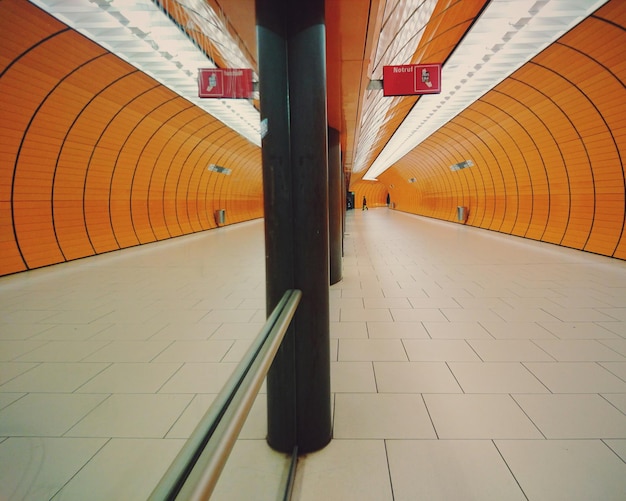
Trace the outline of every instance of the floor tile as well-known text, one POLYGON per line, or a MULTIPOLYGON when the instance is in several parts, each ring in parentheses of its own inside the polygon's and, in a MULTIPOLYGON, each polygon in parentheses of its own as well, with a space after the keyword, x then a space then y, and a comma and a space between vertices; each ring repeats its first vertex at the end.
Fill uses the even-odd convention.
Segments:
POLYGON ((493 443, 487 440, 416 440, 412 441, 400 440, 388 440, 387 445, 390 471, 395 501, 422 499, 431 501, 468 500, 522 500, 526 499, 493 443))
POLYGON ((167 433, 166 438, 176 438, 187 439, 192 433, 215 399, 216 394, 199 394, 194 396, 188 405, 167 433))
MULTIPOLYGON (((3 317, 4 313, 0 311, 0 340, 5 341, 12 341, 35 340, 37 336, 41 335, 49 329, 50 329, 50 325, 29 323, 25 324, 13 323, 5 323, 1 321, 3 317)), ((2 304, 2 300, 0 298, 0 304, 2 304)))
POLYGON ((479 361, 480 359, 476 353, 465 340, 429 339, 404 339, 403 343, 405 347, 410 361, 479 361))
POLYGON ((384 298, 364 298, 364 304, 366 309, 388 308, 391 309, 411 309, 412 305, 411 304, 406 297, 388 297, 384 298))
POLYGON ((464 393, 547 393, 548 389, 529 371, 521 363, 509 362, 449 362, 449 367, 464 393))
POLYGON ((493 339, 489 332, 481 326, 478 322, 464 321, 455 321, 451 322, 424 322, 424 325, 430 336, 434 339, 493 339))
POLYGON ((247 352, 253 340, 251 339, 241 339, 237 340, 234 340, 230 348, 229 349, 220 361, 222 363, 230 363, 232 362, 237 363, 241 361, 241 360, 247 352))
POLYGON ((412 394, 357 394, 337 393, 335 399, 334 438, 339 439, 350 439, 435 438, 435 434, 421 396, 412 394))
POLYGON ((386 338, 394 338, 411 339, 415 338, 430 339, 428 333, 421 322, 367 322, 367 329, 368 337, 372 339, 379 338, 381 339, 386 338))
POLYGON ((374 368, 378 392, 383 393, 458 393, 463 392, 447 365, 442 362, 374 362, 374 368))
POLYGON ((105 346, 109 342, 105 341, 84 341, 80 342, 64 341, 50 341, 44 345, 18 357, 16 361, 35 362, 77 362, 82 361, 90 355, 105 346))
POLYGON ((291 460, 290 456, 272 450, 267 444, 265 440, 246 440, 237 441, 227 461, 211 498, 222 501, 238 501, 246 499, 271 500, 282 499, 283 490, 288 474, 291 460))
POLYGON ((154 362, 219 362, 232 346, 233 341, 224 339, 211 339, 204 341, 174 341, 162 352, 154 359, 154 362))
POLYGON ((626 436, 626 415, 621 412, 600 396, 595 394, 552 394, 548 395, 512 395, 528 416, 548 439, 567 439, 620 438, 626 436))
POLYGON ((330 330, 330 338, 359 338, 363 339, 368 337, 368 331, 366 322, 330 322, 329 328, 330 330))
POLYGON ((189 395, 173 395, 161 394, 157 395, 137 394, 117 395, 110 396, 88 414, 65 434, 70 437, 108 437, 163 438, 193 398, 189 395))
POLYGON ((0 393, 0 410, 1 410, 23 397, 26 393, 0 393))
POLYGON ((600 324, 592 322, 540 322, 539 324, 545 329, 553 334, 560 339, 614 339, 618 338, 617 334, 605 328, 600 324))
POLYGON ((51 499, 104 445, 107 440, 90 438, 80 439, 68 439, 35 437, 31 438, 21 437, 15 437, 0 443, 0 469, 3 480, 0 484, 0 499, 29 500, 35 501, 51 499))
POLYGON ((541 434, 515 402, 509 395, 473 394, 425 394, 424 399, 439 439, 481 439, 514 438, 523 439, 542 438, 541 434))
POLYGON ((2 340, 0 343, 0 361, 13 361, 19 357, 29 353, 34 350, 46 344, 46 341, 24 340, 2 340))
POLYGON ((73 325, 69 324, 53 325, 49 325, 48 329, 32 337, 31 340, 44 341, 83 341, 88 340, 93 341, 93 338, 111 326, 111 324, 98 322, 91 324, 85 324, 73 325))
MULTIPOLYGON (((178 324, 168 324, 153 334, 149 338, 150 341, 181 341, 185 340, 190 341, 199 341, 206 340, 213 337, 220 326, 225 325, 220 323, 198 322, 199 323, 185 325, 184 327, 178 324)), ((249 324, 241 324, 246 326, 249 324)))
POLYGON ((538 323, 528 321, 510 322, 498 322, 481 320, 480 323, 495 339, 547 339, 554 339, 555 335, 538 323))
POLYGON ((82 395, 66 393, 59 394, 49 393, 29 393, 0 411, 0 436, 61 436, 82 418, 106 399, 107 395, 82 395))
POLYGON ((403 346, 401 340, 397 339, 339 339, 338 361, 372 361, 376 360, 399 361, 407 361, 407 356, 403 346))
POLYGON ((449 297, 409 297, 409 300, 413 308, 420 309, 426 308, 427 309, 454 308, 458 308, 462 307, 460 301, 462 300, 449 297))
POLYGON ((450 308, 445 308, 440 310, 448 321, 455 323, 485 321, 501 321, 502 317, 497 314, 492 310, 487 308, 476 309, 450 308))
POLYGON ((626 358, 603 344, 596 340, 535 340, 536 345, 552 356, 555 360, 564 362, 579 361, 596 361, 600 362, 609 361, 626 361, 626 358))
POLYGON ((171 341, 108 341, 106 345, 94 352, 82 360, 85 362, 151 362, 160 353, 170 345, 171 341))
POLYGON ((620 393, 618 394, 602 394, 603 398, 609 402, 623 413, 626 415, 626 393, 620 393))
POLYGON ((34 368, 40 365, 36 363, 14 362, 3 362, 0 368, 0 392, 5 391, 2 386, 5 383, 11 380, 20 375, 25 373, 34 368))
POLYGON ((83 467, 59 493, 55 499, 62 500, 73 500, 108 501, 119 498, 121 492, 125 499, 147 499, 155 486, 167 469, 183 444, 182 440, 171 440, 141 439, 112 439, 83 467))
POLYGON ((347 298, 364 298, 369 297, 373 298, 377 297, 380 298, 384 297, 382 289, 362 289, 359 282, 356 288, 346 288, 342 287, 342 297, 347 298))
POLYGON ((626 339, 609 339, 599 341, 604 345, 608 347, 618 353, 626 357, 626 339))
POLYGON ((397 322, 447 322, 447 319, 440 309, 433 308, 403 309, 393 308, 390 310, 394 321, 397 322))
POLYGON ((604 440, 607 446, 613 451, 626 463, 626 439, 621 439, 617 440, 604 440))
POLYGON ((336 393, 358 393, 363 392, 376 393, 376 381, 374 375, 374 370, 371 362, 331 362, 331 392, 336 393))
POLYGON ((385 447, 383 440, 343 440, 334 440, 323 450, 305 456, 299 462, 294 489, 294 498, 303 501, 316 501, 322 499, 329 501, 357 500, 362 501, 393 501, 387 463, 385 447))
POLYGON ((80 393, 155 393, 164 385, 181 366, 180 363, 156 363, 113 363, 99 374, 76 390, 80 393))
MULTIPOLYGON (((340 309, 344 308, 349 309, 364 309, 364 299, 359 297, 338 297, 338 298, 330 300, 330 309, 340 309)), ((384 308, 384 306, 381 307, 384 308)))
POLYGON ((239 309, 235 310, 231 309, 216 309, 207 313, 202 319, 203 322, 211 323, 238 323, 240 322, 245 323, 250 322, 257 310, 243 310, 239 309))
POLYGON ((159 393, 219 393, 221 389, 226 382, 236 366, 236 363, 186 363, 159 389, 159 393))
POLYGON ((89 340, 119 340, 123 341, 136 340, 146 340, 150 338, 167 326, 167 323, 150 320, 145 322, 133 324, 123 323, 111 323, 101 324, 101 328, 97 334, 91 336, 89 340))
POLYGON ((344 308, 340 310, 340 322, 355 322, 378 321, 392 321, 390 310, 381 308, 368 310, 364 309, 348 308, 344 308))
POLYGON ((570 501, 598 499, 618 501, 623 500, 626 489, 626 464, 599 440, 497 440, 496 444, 508 466, 527 497, 530 501, 541 500, 566 500, 570 501))
POLYGON ((600 365, 624 381, 626 381, 626 362, 602 362, 600 365))
POLYGON ((467 342, 480 357, 484 362, 511 362, 534 361, 555 361, 552 357, 538 346, 539 345, 529 340, 516 339, 480 340, 472 339, 467 342))
POLYGON ((545 385, 554 393, 626 393, 626 382, 622 380, 598 364, 587 362, 525 362, 524 365, 545 385))
POLYGON ((555 317, 548 312, 538 308, 493 308, 492 311, 507 322, 519 322, 523 321, 528 322, 546 322, 553 321, 555 317))
MULTIPOLYGON (((609 321, 616 320, 616 318, 593 308, 564 308, 557 305, 553 306, 546 304, 543 308, 545 311, 554 317, 564 322, 582 322, 609 321)), ((548 319, 541 319, 537 321, 551 321, 548 319)))
POLYGON ((12 379, 8 382, 0 386, 0 391, 19 392, 42 392, 61 393, 74 391, 106 368, 110 364, 100 363, 43 363, 12 379))
POLYGON ((210 336, 210 340, 227 339, 253 339, 258 335, 264 324, 265 323, 250 322, 252 323, 223 323, 218 326, 210 336))

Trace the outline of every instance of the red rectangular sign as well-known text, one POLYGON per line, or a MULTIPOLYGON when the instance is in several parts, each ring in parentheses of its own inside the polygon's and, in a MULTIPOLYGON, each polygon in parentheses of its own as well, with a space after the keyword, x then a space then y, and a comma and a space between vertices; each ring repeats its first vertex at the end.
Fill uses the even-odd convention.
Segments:
POLYGON ((251 99, 253 94, 252 69, 214 68, 216 69, 199 69, 198 78, 198 96, 202 98, 232 98, 251 99))
POLYGON ((441 63, 434 64, 427 64, 388 66, 383 66, 383 92, 384 96, 399 96, 429 94, 441 93, 441 63))

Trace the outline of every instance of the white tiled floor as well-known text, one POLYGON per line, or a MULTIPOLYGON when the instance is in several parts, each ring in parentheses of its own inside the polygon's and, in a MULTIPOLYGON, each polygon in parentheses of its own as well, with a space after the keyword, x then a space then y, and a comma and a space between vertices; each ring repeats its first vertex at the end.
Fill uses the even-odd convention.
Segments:
MULTIPOLYGON (((334 439, 326 449, 300 458, 294 499, 309 500, 626 500, 626 266, 624 262, 487 231, 381 209, 347 213, 343 281, 331 287, 331 357, 334 439)), ((144 500, 259 330, 264 320, 264 254, 262 221, 256 221, 0 279, 0 499, 144 500)), ((262 389, 215 493, 214 499, 278 499, 279 484, 287 475, 287 457, 269 450, 265 443, 265 397, 262 389)))

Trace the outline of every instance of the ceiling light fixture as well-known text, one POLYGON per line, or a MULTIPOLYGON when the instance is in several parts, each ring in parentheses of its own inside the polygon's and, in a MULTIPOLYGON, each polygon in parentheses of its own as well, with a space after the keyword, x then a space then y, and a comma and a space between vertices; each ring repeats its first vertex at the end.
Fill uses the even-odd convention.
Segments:
POLYGON ((604 4, 608 0, 492 0, 470 31, 445 64, 442 71, 442 94, 421 97, 364 176, 363 180, 373 180, 419 144, 552 43, 604 4))
MULTIPOLYGON (((69 2, 62 0, 31 0, 34 4, 80 33, 107 49, 181 96, 207 112, 258 146, 261 144, 259 113, 250 101, 242 100, 204 99, 198 97, 197 77, 199 68, 214 68, 214 64, 179 28, 155 3, 149 0, 73 0, 69 2)), ((235 42, 221 33, 219 37, 221 44, 232 43, 231 51, 235 52, 239 50, 235 42)), ((211 25, 212 30, 218 30, 217 26, 211 25)))

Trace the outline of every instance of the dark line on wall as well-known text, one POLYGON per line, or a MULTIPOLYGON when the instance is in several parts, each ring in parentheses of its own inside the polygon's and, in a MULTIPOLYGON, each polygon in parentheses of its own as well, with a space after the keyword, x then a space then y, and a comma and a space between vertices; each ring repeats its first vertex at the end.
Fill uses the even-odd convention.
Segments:
POLYGON ((183 165, 189 165, 192 157, 195 153, 197 157, 191 168, 191 173, 188 180, 186 189, 187 195, 187 205, 186 203, 187 218, 193 230, 194 226, 191 222, 191 215, 189 211, 189 197, 192 187, 192 183, 195 174, 197 178, 195 183, 196 189, 193 199, 195 204, 195 219, 200 230, 203 228, 200 218, 198 207, 199 185, 206 170, 208 173, 208 164, 203 164, 202 154, 198 154, 201 145, 214 133, 222 128, 213 129, 201 137, 199 135, 203 129, 215 125, 215 122, 208 122, 195 131, 194 135, 189 136, 185 143, 191 140, 192 137, 197 139, 196 143, 187 151, 187 155, 183 161, 183 165))
MULTIPOLYGON (((11 221, 15 244, 23 264, 26 269, 30 269, 20 245, 16 226, 15 217, 14 192, 15 192, 15 179, 17 172, 17 167, 18 161, 25 138, 25 132, 24 130, 13 167, 13 170, 11 184, 10 205, 11 209, 11 221)), ((42 39, 25 51, 20 54, 8 64, 0 74, 0 80, 4 77, 7 72, 19 61, 32 51, 45 43, 66 32, 70 31, 70 28, 65 28, 42 39)), ((30 127, 34 118, 34 114, 30 120, 27 129, 30 127)), ((35 111, 35 116, 43 104, 41 103, 35 111)))
MULTIPOLYGON (((119 161, 123 151, 133 135, 143 123, 146 120, 157 110, 168 103, 179 98, 178 94, 167 100, 158 103, 135 124, 128 134, 117 153, 117 155, 111 171, 111 176, 109 190, 109 217, 113 235, 114 238, 118 247, 121 248, 116 232, 115 225, 113 224, 112 205, 113 184, 118 167, 119 161)), ((153 88, 154 89, 159 89, 163 87, 160 85, 153 88)), ((129 195, 129 206, 133 205, 129 195)), ((131 207, 129 207, 129 217, 132 213, 131 207)), ((135 233, 138 242, 140 241, 135 233)), ((148 93, 143 94, 147 95, 148 93)))
MULTIPOLYGON (((22 136, 15 160, 11 191, 11 211, 12 223, 15 237, 15 241, 23 261, 27 269, 31 269, 22 251, 16 226, 14 205, 15 203, 15 184, 18 167, 23 147, 32 125, 41 110, 50 98, 66 79, 91 62, 105 54, 101 54, 93 58, 76 67, 56 82, 39 104, 33 113, 26 127, 23 132, 22 136)), ((59 252, 65 261, 65 256, 60 246, 54 225, 54 218, 52 192, 50 201, 53 226, 53 231, 59 252)), ((68 29, 59 32, 58 35, 74 31, 68 29)), ((53 190, 54 177, 55 173, 53 173, 52 188, 53 190)), ((45 40, 49 41, 54 37, 49 37, 45 40)), ((36 47, 42 46, 39 42, 36 47)), ((27 54, 30 50, 25 52, 27 54)))
MULTIPOLYGON (((119 108, 117 112, 113 115, 100 134, 92 149, 85 174, 83 193, 83 215, 86 225, 87 236, 95 252, 97 253, 87 222, 86 203, 87 202, 86 195, 89 176, 94 156, 100 144, 110 127, 113 127, 116 120, 120 115, 127 111, 128 106, 135 101, 139 99, 154 89, 161 85, 156 82, 153 86, 146 89, 133 97, 119 108)), ((118 82, 125 78, 137 75, 138 73, 144 75, 138 69, 119 78, 118 82)), ((111 234, 115 239, 114 231, 109 218, 111 234)))
MULTIPOLYGON (((115 82, 111 82, 111 83, 92 96, 85 104, 81 110, 77 113, 66 132, 59 148, 55 164, 52 182, 51 200, 52 212, 52 224, 56 240, 65 261, 68 261, 57 233, 57 225, 55 215, 55 202, 56 178, 59 167, 59 162, 64 150, 66 142, 74 127, 79 119, 89 106, 99 95, 103 91, 115 82)), ((104 53, 75 68, 76 70, 85 68, 89 65, 102 57, 110 55, 110 53, 104 53)), ((85 229, 85 233, 87 234, 86 221, 83 215, 83 221, 85 229)), ((95 249, 91 245, 93 253, 95 253, 95 249)), ((83 191, 83 201, 84 199, 84 189, 83 191)))
MULTIPOLYGON (((512 134, 494 120, 492 121, 499 126, 503 133, 507 135, 515 146, 519 154, 523 161, 529 181, 530 189, 530 216, 525 229, 522 233, 524 236, 528 232, 533 215, 534 203, 534 190, 533 181, 527 160, 522 149, 517 142, 512 134)), ((479 101, 485 105, 494 108, 507 117, 516 123, 534 145, 539 157, 543 159, 536 144, 524 126, 511 114, 504 109, 482 98, 479 101)), ((519 188, 519 183, 517 175, 517 170, 512 162, 510 162, 515 179, 518 198, 518 208, 513 230, 517 224, 520 206, 519 199, 520 195, 519 188)), ((510 158, 505 148, 505 153, 510 160, 510 158)), ((499 93, 503 96, 508 96, 503 93, 499 93)), ((482 116, 490 118, 487 114, 482 116)))
MULTIPOLYGON (((480 143, 482 143, 493 159, 498 169, 502 183, 503 189, 505 186, 504 177, 496 155, 489 145, 487 141, 483 140, 478 133, 458 122, 461 120, 466 120, 475 125, 490 135, 492 139, 499 143, 491 133, 486 129, 478 125, 475 121, 470 119, 465 114, 455 118, 455 125, 467 131, 468 136, 472 135, 477 138, 480 143)), ((485 161, 484 165, 489 175, 493 191, 493 211, 491 221, 489 225, 490 229, 494 222, 497 206, 497 197, 498 193, 496 187, 495 179, 491 169, 488 167, 489 163, 482 154, 481 155, 485 161)), ((504 200, 504 210, 503 217, 497 230, 499 232, 506 215, 507 203, 507 198, 505 195, 504 200)), ((470 143, 477 152, 480 151, 470 140, 470 143)), ((480 165, 477 166, 482 178, 482 169, 480 165)), ((504 188, 504 192, 506 195, 506 191, 504 188)), ((475 112, 472 110, 468 110, 469 111, 475 112)))
POLYGON ((73 31, 68 27, 43 38, 23 52, 18 55, 15 59, 10 62, 0 74, 0 79, 12 68, 14 64, 15 64, 32 51, 34 50, 44 43, 49 41, 57 36, 69 31, 73 31))
MULTIPOLYGON (((521 105, 529 111, 544 127, 559 153, 565 173, 565 176, 567 180, 569 201, 569 206, 571 209, 571 190, 569 176, 564 156, 560 146, 550 128, 546 123, 533 109, 526 106, 523 102, 509 94, 494 89, 492 92, 497 92, 508 97, 521 105)), ((548 216, 540 240, 543 241, 545 233, 548 227, 552 213, 552 192, 550 184, 550 177, 548 174, 548 167, 543 159, 543 155, 540 148, 537 149, 542 159, 542 162, 546 176, 546 183, 548 191, 548 216)), ((552 102, 551 98, 526 82, 518 79, 511 75, 509 79, 525 86, 531 89, 541 95, 547 100, 552 102)), ((569 217, 560 240, 564 238, 567 233, 567 229, 569 224, 569 217)), ((565 115, 563 111, 557 105, 553 103, 556 108, 557 108, 565 115)), ((533 143, 536 147, 537 145, 533 138, 533 143)), ((532 138, 532 133, 528 135, 532 138)), ((568 213, 570 212, 568 208, 568 213)))
MULTIPOLYGON (((135 178, 143 155, 150 144, 157 135, 169 125, 170 121, 189 110, 194 108, 193 104, 188 102, 188 106, 180 109, 168 117, 166 121, 161 123, 152 133, 149 138, 145 141, 139 153, 133 174, 131 180, 130 191, 131 211, 130 209, 131 225, 139 243, 143 243, 137 233, 137 228, 135 224, 135 220, 133 206, 133 192, 135 185, 135 178)), ((167 140, 161 144, 161 153, 165 147, 173 138, 174 134, 167 136, 167 140)), ((147 214, 149 214, 149 194, 146 197, 146 204, 147 214)), ((151 172, 154 172, 159 155, 160 157, 160 152, 152 166, 151 172)), ((155 241, 157 239, 151 224, 149 226, 155 241)), ((180 128, 173 127, 177 132, 180 128)))
MULTIPOLYGON (((491 132, 491 128, 486 128, 476 121, 464 115, 464 119, 475 125, 477 129, 481 129, 490 136, 489 142, 482 139, 479 133, 471 132, 488 148, 499 171, 502 182, 503 190, 504 210, 503 217, 497 230, 498 232, 502 232, 502 226, 507 218, 509 197, 506 196, 508 191, 506 188, 507 184, 498 157, 492 148, 488 146, 492 141, 496 143, 506 158, 511 168, 515 182, 516 200, 515 215, 513 225, 515 227, 519 211, 519 189, 517 183, 517 178, 513 164, 509 155, 506 149, 495 134, 491 132)), ((491 122, 492 127, 497 127, 501 130, 505 130, 499 124, 483 113, 472 107, 471 112, 476 114, 491 122)), ((497 197, 497 190, 494 190, 497 197)), ((472 129, 467 129, 471 131, 472 129)))
MULTIPOLYGON (((552 103, 562 112, 576 134, 584 150, 592 181, 593 189, 593 212, 589 229, 582 250, 586 247, 593 229, 595 222, 597 200, 596 193, 595 178, 588 150, 583 137, 570 117, 552 98, 549 98, 552 103)), ((530 62, 530 63, 550 72, 568 83, 573 87, 593 105, 593 103, 583 91, 574 83, 553 69, 533 61, 530 62)), ((568 229, 571 215, 571 202, 572 198, 571 185, 570 187, 570 210, 568 216, 568 229)), ((569 172, 566 165, 566 172, 568 172, 568 185, 569 183, 569 172)), ((561 245, 565 238, 566 232, 560 242, 561 245)))
MULTIPOLYGON (((622 177, 624 188, 624 192, 623 192, 625 200, 624 211, 622 217, 622 226, 619 237, 610 256, 614 256, 624 236, 624 232, 626 227, 626 173, 624 169, 624 164, 618 143, 613 133, 613 129, 609 125, 601 112, 593 100, 589 99, 586 94, 583 93, 595 109, 606 127, 607 131, 610 136, 615 148, 615 151, 619 159, 622 172, 622 177)), ((610 75, 626 89, 626 86, 622 80, 607 66, 589 54, 582 51, 575 47, 558 42, 555 42, 574 51, 586 58, 592 61, 610 75)), ((614 23, 605 21, 614 26, 620 27, 622 31, 626 31, 625 29, 614 23)))

